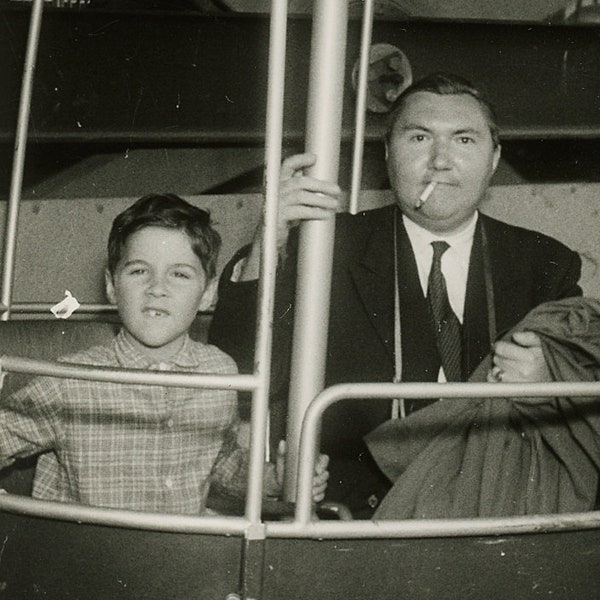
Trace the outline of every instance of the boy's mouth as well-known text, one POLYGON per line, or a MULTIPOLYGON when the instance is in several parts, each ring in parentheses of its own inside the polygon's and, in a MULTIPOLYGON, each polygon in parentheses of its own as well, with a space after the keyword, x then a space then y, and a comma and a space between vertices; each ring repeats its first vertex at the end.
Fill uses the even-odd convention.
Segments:
POLYGON ((143 311, 144 314, 153 318, 159 318, 168 316, 170 314, 166 311, 161 309, 155 308, 150 308, 145 308, 143 311))

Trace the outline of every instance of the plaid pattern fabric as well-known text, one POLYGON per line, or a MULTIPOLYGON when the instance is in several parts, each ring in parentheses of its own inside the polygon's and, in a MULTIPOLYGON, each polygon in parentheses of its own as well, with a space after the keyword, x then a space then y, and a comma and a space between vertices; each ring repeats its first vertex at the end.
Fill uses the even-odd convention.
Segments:
MULTIPOLYGON (((225 487, 245 488, 247 469, 247 451, 238 447, 235 441, 238 421, 236 392, 230 391, 135 385, 43 377, 37 377, 3 403, 0 412, 0 468, 8 465, 16 458, 40 453, 34 483, 33 496, 41 499, 82 503, 97 506, 188 514, 198 514, 203 510, 210 474, 225 487)), ((168 363, 152 364, 131 344, 121 331, 110 346, 98 346, 61 360, 67 362, 99 366, 204 373, 236 373, 236 367, 232 359, 216 348, 186 339, 181 351, 168 363)))

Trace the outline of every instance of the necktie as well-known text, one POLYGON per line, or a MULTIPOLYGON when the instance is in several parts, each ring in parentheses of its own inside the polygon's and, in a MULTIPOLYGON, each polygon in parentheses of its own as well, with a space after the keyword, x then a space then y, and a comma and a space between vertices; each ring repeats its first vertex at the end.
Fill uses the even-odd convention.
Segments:
POLYGON ((428 282, 427 297, 434 322, 438 348, 445 375, 447 381, 461 381, 461 326, 449 303, 445 279, 441 269, 441 262, 442 256, 449 246, 446 242, 442 241, 432 242, 433 252, 433 259, 428 282))

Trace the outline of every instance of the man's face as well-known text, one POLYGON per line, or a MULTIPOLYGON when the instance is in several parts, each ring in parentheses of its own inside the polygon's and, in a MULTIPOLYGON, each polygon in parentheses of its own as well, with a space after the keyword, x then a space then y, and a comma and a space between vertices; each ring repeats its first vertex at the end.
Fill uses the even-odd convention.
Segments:
POLYGON ((183 231, 150 226, 137 231, 128 238, 121 258, 113 275, 107 274, 106 278, 107 294, 110 301, 116 303, 127 335, 134 345, 156 361, 166 360, 180 349, 188 330, 196 315, 207 286, 207 279, 200 260, 192 250, 191 241, 183 231))
POLYGON ((497 166, 500 155, 500 148, 494 146, 488 122, 485 114, 476 99, 467 94, 455 95, 443 95, 427 92, 418 92, 408 98, 391 131, 387 147, 387 163, 390 182, 398 204, 405 215, 416 223, 433 232, 440 233, 458 230, 469 221, 482 197, 497 166), (437 182, 436 187, 422 207, 416 208, 419 197, 430 182, 437 182))

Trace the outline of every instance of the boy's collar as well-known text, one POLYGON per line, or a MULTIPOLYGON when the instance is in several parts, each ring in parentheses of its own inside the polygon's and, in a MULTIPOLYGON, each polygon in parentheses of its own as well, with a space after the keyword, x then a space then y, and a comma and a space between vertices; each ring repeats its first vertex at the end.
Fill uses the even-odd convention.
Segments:
POLYGON ((179 351, 173 356, 167 360, 163 361, 152 360, 132 344, 122 327, 115 340, 116 354, 117 359, 121 367, 125 368, 150 369, 157 369, 159 365, 166 365, 183 368, 189 368, 199 366, 198 358, 192 350, 192 341, 188 335, 185 336, 183 344, 179 351))

